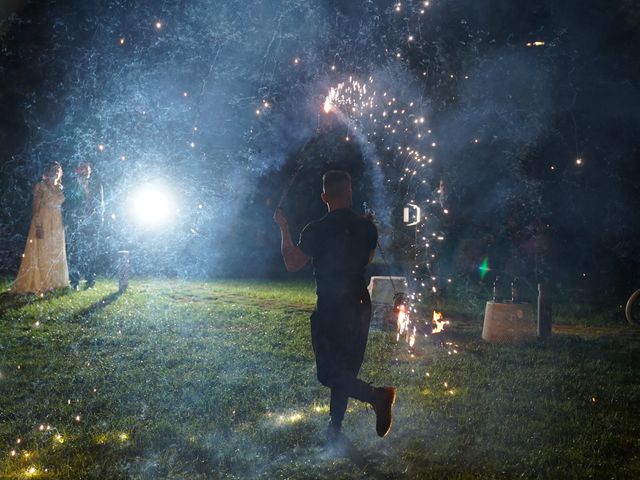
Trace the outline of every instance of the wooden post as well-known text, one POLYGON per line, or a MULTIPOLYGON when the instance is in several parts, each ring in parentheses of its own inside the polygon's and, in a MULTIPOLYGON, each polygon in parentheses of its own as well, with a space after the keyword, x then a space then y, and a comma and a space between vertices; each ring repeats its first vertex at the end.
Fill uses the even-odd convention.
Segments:
POLYGON ((551 293, 547 284, 545 283, 539 283, 538 286, 537 319, 537 336, 541 339, 549 338, 552 334, 552 304, 551 293))
POLYGON ((119 259, 119 291, 123 292, 127 289, 128 285, 129 275, 129 251, 118 251, 119 259))

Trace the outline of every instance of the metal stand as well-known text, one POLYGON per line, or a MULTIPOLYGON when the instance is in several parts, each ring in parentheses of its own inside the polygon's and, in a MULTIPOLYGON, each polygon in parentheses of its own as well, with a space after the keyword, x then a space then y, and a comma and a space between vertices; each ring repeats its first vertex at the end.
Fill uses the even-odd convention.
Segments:
POLYGON ((538 294, 537 313, 537 334, 538 338, 543 339, 551 337, 552 333, 552 304, 551 293, 546 283, 539 283, 538 288, 539 296, 538 294))

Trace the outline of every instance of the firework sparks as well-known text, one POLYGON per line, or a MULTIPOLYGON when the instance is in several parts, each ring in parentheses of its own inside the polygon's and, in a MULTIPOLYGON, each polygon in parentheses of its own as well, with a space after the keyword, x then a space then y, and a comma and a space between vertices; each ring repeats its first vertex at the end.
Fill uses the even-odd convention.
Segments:
MULTIPOLYGON (((345 141, 356 140, 374 161, 374 166, 385 176, 395 177, 406 196, 406 206, 403 212, 403 223, 408 227, 415 229, 415 261, 407 287, 416 290, 408 295, 409 302, 394 305, 394 313, 396 317, 397 339, 404 338, 413 352, 418 334, 412 318, 419 318, 419 304, 426 301, 428 297, 440 294, 439 279, 431 267, 436 263, 439 245, 446 237, 438 227, 442 223, 439 219, 450 212, 445 206, 446 202, 444 182, 433 174, 434 160, 433 151, 439 146, 428 124, 428 118, 420 98, 406 98, 405 92, 395 92, 381 84, 371 75, 365 80, 350 76, 344 81, 336 84, 327 91, 322 108, 325 114, 331 114, 347 128, 345 141), (378 151, 388 152, 379 156, 378 151)), ((434 323, 434 333, 440 332, 448 322, 434 323)))
POLYGON ((410 315, 408 314, 406 306, 404 304, 400 304, 397 308, 397 340, 399 340, 401 336, 407 332, 409 327, 410 315))

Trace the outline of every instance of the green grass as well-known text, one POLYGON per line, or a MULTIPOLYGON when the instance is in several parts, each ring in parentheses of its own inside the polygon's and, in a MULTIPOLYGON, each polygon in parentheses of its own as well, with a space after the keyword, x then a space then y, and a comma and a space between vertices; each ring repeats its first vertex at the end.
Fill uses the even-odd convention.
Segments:
POLYGON ((391 334, 372 330, 362 378, 376 384, 389 383, 398 386, 395 423, 386 439, 375 437, 373 412, 352 400, 344 428, 352 447, 337 451, 323 447, 329 394, 316 380, 307 319, 314 302, 313 285, 302 282, 185 282, 169 280, 133 281, 128 291, 117 296, 115 283, 104 280, 93 290, 50 294, 42 298, 0 294, 0 478, 190 479, 245 478, 350 478, 640 478, 640 330, 596 316, 576 315, 556 328, 553 339, 526 345, 491 345, 480 341, 481 323, 478 306, 454 316, 447 332, 421 340, 413 357, 391 334))

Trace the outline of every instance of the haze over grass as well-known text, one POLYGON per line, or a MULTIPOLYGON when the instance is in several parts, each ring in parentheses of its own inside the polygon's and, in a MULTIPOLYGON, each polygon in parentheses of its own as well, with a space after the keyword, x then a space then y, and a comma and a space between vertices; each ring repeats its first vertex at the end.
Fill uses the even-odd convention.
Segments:
POLYGON ((640 476, 638 405, 640 401, 640 335, 621 319, 619 326, 595 325, 587 315, 579 326, 562 325, 549 342, 520 346, 493 346, 480 341, 481 320, 476 314, 453 319, 449 331, 435 338, 421 339, 414 358, 389 334, 373 330, 362 375, 367 382, 396 384, 399 393, 393 430, 385 440, 375 437, 373 412, 353 400, 344 426, 352 448, 337 450, 324 448, 324 431, 328 414, 328 391, 316 381, 307 319, 314 303, 313 285, 306 282, 185 282, 169 280, 139 280, 120 296, 113 282, 99 281, 96 289, 74 293, 61 292, 41 298, 0 295, 0 477, 25 479, 30 469, 41 478, 355 478, 634 478, 640 476))

